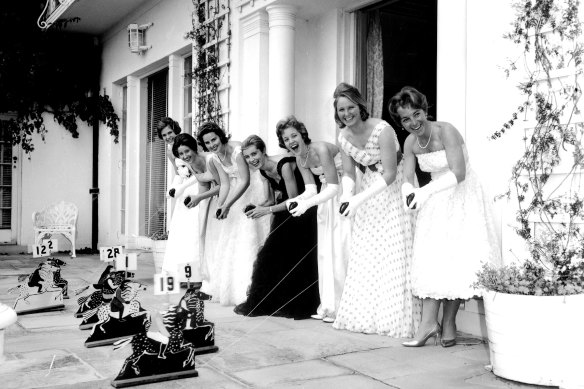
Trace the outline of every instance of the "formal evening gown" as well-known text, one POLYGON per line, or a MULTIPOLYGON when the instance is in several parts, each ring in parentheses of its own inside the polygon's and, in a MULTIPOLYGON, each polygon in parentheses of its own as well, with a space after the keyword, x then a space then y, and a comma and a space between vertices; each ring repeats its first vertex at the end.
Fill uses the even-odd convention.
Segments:
MULTIPOLYGON (((179 188, 183 186, 179 195, 175 196, 175 205, 169 228, 169 233, 163 265, 164 271, 177 273, 181 282, 187 281, 184 268, 186 264, 191 265, 191 275, 189 282, 200 282, 207 278, 208 274, 205 256, 205 239, 209 210, 216 212, 216 196, 202 200, 197 206, 188 209, 184 203, 186 198, 199 194, 199 183, 206 183, 210 187, 215 185, 214 178, 208 168, 211 154, 206 157, 206 171, 202 173, 193 173, 191 177, 185 180, 173 182, 173 187, 179 188)), ((211 250, 214 245, 210 244, 211 250)))
MULTIPOLYGON (((317 206, 318 255, 318 270, 319 280, 318 284, 320 300, 320 304, 316 312, 319 317, 334 319, 336 316, 344 286, 349 255, 352 220, 339 214, 339 200, 341 193, 331 199, 317 206)), ((322 167, 310 169, 313 174, 319 177, 323 190, 327 185, 322 167)), ((340 152, 335 155, 334 160, 339 180, 342 176, 342 161, 340 152)))
MULTIPOLYGON (((413 290, 415 295, 421 298, 446 299, 469 299, 476 295, 481 296, 481 291, 470 286, 476 281, 476 274, 485 262, 500 263, 500 247, 493 220, 491 201, 484 193, 476 174, 471 168, 466 145, 462 145, 466 168, 465 179, 454 187, 432 194, 417 213, 415 236, 413 251, 413 290)), ((416 155, 421 169, 431 173, 432 181, 449 171, 449 167, 445 150, 416 155)))
MULTIPOLYGON (((235 313, 251 316, 271 315, 299 319, 307 318, 316 311, 319 302, 318 285, 317 251, 316 208, 313 207, 300 217, 293 217, 286 211, 275 213, 272 221, 270 234, 258 254, 253 270, 252 281, 246 301, 235 308, 235 313)), ((278 203, 283 202, 289 198, 284 180, 282 176, 282 167, 290 163, 294 168, 294 174, 299 193, 304 192, 304 183, 300 171, 296 168, 295 157, 284 157, 277 163, 277 172, 280 179, 276 181, 267 175, 264 171, 259 171, 267 179, 275 192, 280 194, 278 198, 278 203)))
MULTIPOLYGON (((257 171, 250 171, 250 186, 231 207, 227 217, 218 221, 217 231, 211 231, 207 228, 206 244, 211 241, 214 246, 212 258, 206 265, 209 272, 210 283, 202 289, 205 293, 212 295, 212 302, 218 302, 222 305, 235 305, 244 302, 247 297, 247 291, 250 284, 253 266, 257 253, 269 231, 270 218, 248 219, 244 212, 245 206, 251 203, 257 203, 265 201, 265 196, 262 181, 257 171)), ((231 162, 230 166, 225 166, 217 155, 213 154, 212 158, 220 163, 222 167, 229 176, 230 182, 229 198, 241 179, 236 160, 237 155, 241 153, 241 149, 238 145, 228 157, 231 162)), ((215 219, 213 223, 218 220, 210 213, 208 220, 215 219)))
MULTIPOLYGON (((421 314, 421 303, 412 295, 411 278, 411 257, 413 238, 413 216, 405 211, 401 198, 401 187, 403 180, 403 161, 399 162, 395 181, 382 192, 368 199, 356 210, 352 232, 350 257, 344 291, 336 320, 333 324, 333 328, 365 333, 374 333, 401 338, 413 336, 418 326, 421 314)), ((388 124, 382 120, 373 130, 364 149, 357 148, 339 133, 339 141, 342 148, 359 166, 362 171, 361 189, 364 190, 373 184, 383 172, 379 142, 379 134, 388 124)), ((395 141, 396 150, 400 149, 396 136, 395 141)))

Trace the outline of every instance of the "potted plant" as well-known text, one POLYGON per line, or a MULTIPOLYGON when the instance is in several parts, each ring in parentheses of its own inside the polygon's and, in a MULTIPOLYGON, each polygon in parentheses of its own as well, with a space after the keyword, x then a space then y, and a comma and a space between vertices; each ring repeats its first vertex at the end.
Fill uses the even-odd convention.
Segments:
MULTIPOLYGON (((528 128, 523 139, 525 151, 513 167, 508 192, 502 196, 517 202, 516 231, 526 244, 527 254, 516 263, 501 266, 485 265, 478 275, 478 286, 485 289, 484 301, 491 362, 494 374, 506 378, 527 383, 545 385, 584 385, 584 375, 579 364, 581 357, 576 356, 584 345, 584 340, 580 333, 584 319, 584 189, 581 184, 583 178, 584 156, 583 137, 584 125, 579 118, 579 102, 582 94, 579 79, 582 69, 581 27, 578 15, 578 0, 566 0, 560 4, 551 0, 522 0, 514 4, 517 11, 513 32, 505 36, 521 47, 526 60, 527 78, 519 87, 525 99, 502 129, 493 134, 493 138, 500 138, 517 123, 518 117, 535 118, 533 128, 528 128)), ((509 71, 518 70, 513 63, 509 71)))
POLYGON ((149 237, 152 241, 152 251, 154 260, 155 272, 156 274, 161 273, 166 249, 166 245, 168 238, 168 232, 164 231, 158 231, 153 234, 149 237))

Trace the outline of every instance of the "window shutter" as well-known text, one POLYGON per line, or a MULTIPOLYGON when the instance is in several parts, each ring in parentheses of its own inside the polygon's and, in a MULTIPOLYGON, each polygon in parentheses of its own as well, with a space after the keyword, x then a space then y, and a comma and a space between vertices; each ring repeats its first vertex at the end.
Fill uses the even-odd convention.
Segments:
POLYGON ((165 152, 165 144, 157 135, 157 125, 160 119, 167 116, 167 96, 168 70, 166 69, 153 75, 148 78, 148 109, 146 146, 144 202, 145 206, 144 211, 145 232, 146 236, 150 236, 155 233, 161 233, 166 232, 167 218, 165 194, 166 190, 166 184, 167 160, 165 152))

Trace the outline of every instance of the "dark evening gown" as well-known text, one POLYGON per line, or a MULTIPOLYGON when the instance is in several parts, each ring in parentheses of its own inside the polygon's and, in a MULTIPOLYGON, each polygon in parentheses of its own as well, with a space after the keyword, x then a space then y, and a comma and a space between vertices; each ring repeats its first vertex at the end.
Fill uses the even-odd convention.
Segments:
MULTIPOLYGON (((236 306, 234 310, 237 314, 252 316, 260 316, 271 315, 299 319, 309 318, 316 310, 319 304, 317 256, 317 240, 316 207, 313 207, 300 217, 293 217, 286 211, 274 213, 270 234, 258 254, 254 266, 251 285, 248 292, 247 301, 236 306)), ((278 176, 282 177, 282 167, 287 163, 292 163, 294 167, 294 173, 299 193, 304 192, 304 184, 300 171, 296 168, 295 157, 285 157, 278 162, 277 167, 278 176)), ((262 175, 268 179, 272 188, 281 193, 280 203, 288 199, 284 178, 277 182, 261 171, 262 175)))

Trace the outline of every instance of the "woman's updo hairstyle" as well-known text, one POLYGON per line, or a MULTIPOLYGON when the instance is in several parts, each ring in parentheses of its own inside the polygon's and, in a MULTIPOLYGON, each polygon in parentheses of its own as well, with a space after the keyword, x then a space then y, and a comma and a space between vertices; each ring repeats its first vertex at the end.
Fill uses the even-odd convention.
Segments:
POLYGON ((250 135, 242 142, 241 149, 244 150, 252 146, 254 146, 263 153, 265 154, 266 150, 266 146, 264 141, 258 136, 256 135, 250 135))
POLYGON ((203 138, 204 135, 211 133, 215 133, 219 137, 222 144, 226 144, 229 141, 230 135, 226 135, 223 129, 217 124, 213 122, 205 122, 198 128, 197 135, 197 139, 203 150, 207 152, 209 151, 205 145, 203 138))
POLYGON ((276 126, 276 130, 280 148, 287 149, 283 140, 283 136, 282 135, 284 130, 291 127, 296 129, 300 133, 305 144, 307 145, 311 143, 311 140, 308 135, 308 132, 304 124, 296 119, 294 115, 291 115, 279 121, 276 126))
POLYGON ((160 120, 157 125, 157 132, 159 139, 162 139, 162 130, 167 127, 171 128, 175 134, 177 134, 181 133, 181 128, 179 124, 171 118, 169 117, 165 117, 161 119, 160 120))
POLYGON ((398 108, 404 108, 408 107, 412 109, 422 109, 427 115, 428 111, 428 104, 426 96, 413 87, 405 86, 396 94, 391 98, 388 106, 389 112, 391 117, 398 127, 402 127, 400 117, 397 111, 398 108))
POLYGON ((362 121, 366 121, 370 115, 366 107, 367 102, 362 96, 357 88, 349 84, 342 82, 336 88, 333 95, 334 101, 333 103, 334 107, 334 117, 335 121, 340 128, 344 128, 345 124, 341 120, 337 112, 337 103, 339 98, 344 97, 348 99, 352 102, 357 105, 359 109, 360 115, 362 121))
POLYGON ((180 146, 186 146, 190 148, 196 155, 198 151, 198 147, 197 142, 194 137, 189 134, 185 133, 181 133, 176 136, 173 143, 172 148, 172 152, 175 158, 179 158, 179 154, 178 150, 180 146))

